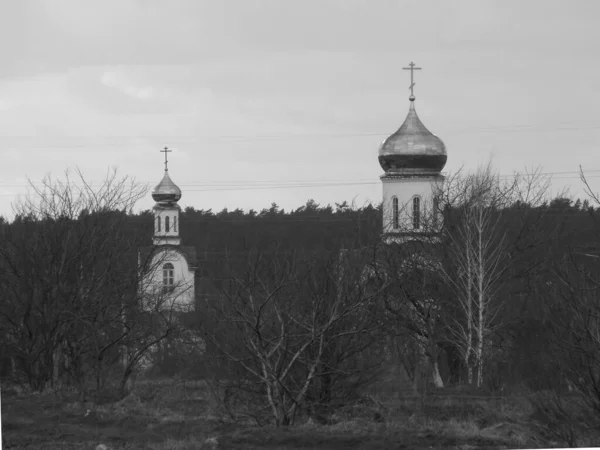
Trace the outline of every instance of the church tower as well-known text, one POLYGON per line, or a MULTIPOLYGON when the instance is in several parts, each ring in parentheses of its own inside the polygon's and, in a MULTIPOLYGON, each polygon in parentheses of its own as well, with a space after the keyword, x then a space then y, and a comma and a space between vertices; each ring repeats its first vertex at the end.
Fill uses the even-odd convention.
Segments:
MULTIPOLYGON (((167 165, 168 160, 165 160, 165 171, 162 181, 152 190, 152 198, 157 202, 153 208, 154 216, 154 233, 153 242, 155 246, 168 245, 179 246, 181 242, 178 229, 179 215, 180 209, 177 203, 181 197, 181 191, 177 185, 172 181, 169 175, 167 165)), ((169 151, 165 146, 164 153, 169 151)))
POLYGON ((144 274, 143 278, 142 287, 147 303, 154 306, 159 305, 162 310, 171 308, 188 311, 194 308, 195 298, 195 286, 196 252, 194 247, 181 247, 181 239, 179 235, 179 224, 180 208, 177 203, 181 198, 181 190, 169 177, 167 154, 172 151, 166 147, 160 151, 165 153, 165 166, 163 178, 157 186, 152 190, 152 198, 156 203, 153 208, 154 224, 153 246, 140 249, 139 256, 139 264, 144 274))
POLYGON ((403 69, 411 71, 410 102, 408 114, 404 122, 397 131, 384 140, 379 149, 379 163, 385 172, 381 177, 383 188, 383 239, 385 243, 401 243, 427 238, 436 240, 441 224, 441 216, 436 199, 436 194, 443 185, 444 177, 441 172, 447 162, 447 155, 444 143, 427 129, 416 114, 415 104, 413 70, 419 70, 412 61, 409 67, 403 69))

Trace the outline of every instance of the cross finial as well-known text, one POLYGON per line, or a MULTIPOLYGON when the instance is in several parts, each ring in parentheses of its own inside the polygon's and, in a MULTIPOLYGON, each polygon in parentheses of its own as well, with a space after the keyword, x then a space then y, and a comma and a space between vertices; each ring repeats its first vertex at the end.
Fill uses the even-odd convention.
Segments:
POLYGON ((165 167, 165 171, 168 171, 168 168, 167 163, 168 165, 167 153, 172 152, 172 150, 169 150, 167 146, 165 146, 163 150, 160 150, 161 153, 162 151, 165 155, 165 163, 164 161, 165 167))
POLYGON ((414 101, 415 99, 413 91, 414 84, 415 85, 413 77, 413 71, 416 70, 421 70, 421 68, 415 66, 414 62, 410 61, 412 62, 409 65, 409 67, 404 67, 403 70, 410 70, 411 74, 411 84, 409 88, 411 92, 411 94, 409 98, 410 101, 414 101))

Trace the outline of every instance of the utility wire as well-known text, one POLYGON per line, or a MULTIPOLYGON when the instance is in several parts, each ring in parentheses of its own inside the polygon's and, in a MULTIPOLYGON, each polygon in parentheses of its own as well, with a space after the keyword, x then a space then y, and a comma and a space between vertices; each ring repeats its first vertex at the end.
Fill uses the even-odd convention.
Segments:
MULTIPOLYGON (((176 183, 179 187, 193 188, 184 190, 187 192, 223 191, 228 190, 263 189, 278 189, 293 188, 316 187, 329 187, 359 185, 378 185, 382 182, 376 180, 363 178, 354 180, 293 180, 288 181, 282 180, 247 180, 225 181, 204 181, 176 183)), ((545 172, 536 174, 542 176, 552 176, 553 179, 574 179, 580 177, 579 171, 563 171, 561 172, 545 172), (553 175, 561 175, 556 177, 553 175)), ((30 185, 28 183, 16 184, 0 183, 0 188, 19 187, 25 187, 30 185)), ((514 177, 516 174, 500 174, 499 177, 504 179, 514 177)), ((600 169, 584 170, 584 174, 600 172, 600 169)), ((600 175, 586 175, 586 178, 600 178, 600 175)), ((34 186, 43 186, 42 182, 33 182, 34 186)), ((93 187, 101 184, 89 183, 93 187)))
MULTIPOLYGON (((97 136, 87 135, 51 136, 0 135, 0 139, 41 139, 45 141, 49 139, 63 139, 67 140, 78 139, 162 139, 195 142, 206 140, 230 140, 243 141, 320 138, 333 138, 387 136, 391 133, 384 132, 364 132, 360 133, 289 133, 254 135, 146 135, 142 134, 130 135, 97 136)), ((600 129, 600 124, 596 123, 585 124, 573 122, 565 122, 552 125, 519 125, 497 126, 474 128, 453 129, 445 130, 447 135, 473 133, 539 131, 574 131, 600 129)), ((100 144, 85 144, 69 146, 65 148, 79 148, 91 146, 128 146, 132 143, 116 143, 100 144)), ((43 145, 42 148, 55 148, 63 146, 53 146, 43 145)))

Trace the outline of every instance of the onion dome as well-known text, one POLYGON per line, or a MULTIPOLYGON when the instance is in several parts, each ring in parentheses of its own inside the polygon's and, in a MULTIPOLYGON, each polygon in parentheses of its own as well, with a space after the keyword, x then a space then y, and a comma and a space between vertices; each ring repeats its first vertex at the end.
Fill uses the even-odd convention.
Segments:
POLYGON ((445 166, 447 159, 446 149, 443 142, 426 128, 417 115, 414 105, 414 96, 411 95, 409 112, 404 122, 398 130, 382 142, 379 151, 379 162, 382 168, 387 172, 440 172, 445 166))
POLYGON ((181 190, 170 178, 167 170, 166 169, 163 178, 159 184, 153 189, 152 194, 152 198, 158 203, 174 203, 180 200, 181 196, 181 190))

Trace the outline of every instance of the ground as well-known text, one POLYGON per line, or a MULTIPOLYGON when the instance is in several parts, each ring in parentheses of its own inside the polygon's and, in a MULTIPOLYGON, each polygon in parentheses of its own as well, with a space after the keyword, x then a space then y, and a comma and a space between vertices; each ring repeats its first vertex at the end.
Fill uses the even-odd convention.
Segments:
POLYGON ((111 449, 275 449, 290 450, 313 449, 420 449, 529 448, 553 446, 551 442, 541 440, 527 421, 527 405, 520 401, 460 397, 455 394, 441 394, 425 398, 388 397, 386 401, 373 399, 366 403, 351 405, 331 415, 326 424, 318 424, 304 418, 295 426, 278 428, 268 426, 259 427, 250 423, 234 422, 219 414, 207 388, 203 382, 188 383, 165 381, 141 383, 131 395, 118 402, 78 403, 73 397, 54 394, 28 394, 7 389, 2 390, 3 448, 26 449, 95 449, 100 443, 111 449))

